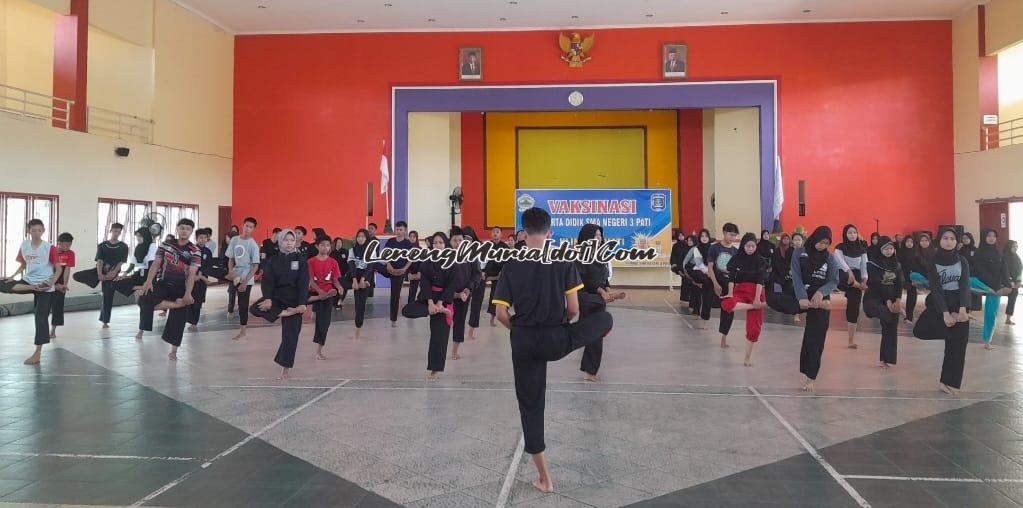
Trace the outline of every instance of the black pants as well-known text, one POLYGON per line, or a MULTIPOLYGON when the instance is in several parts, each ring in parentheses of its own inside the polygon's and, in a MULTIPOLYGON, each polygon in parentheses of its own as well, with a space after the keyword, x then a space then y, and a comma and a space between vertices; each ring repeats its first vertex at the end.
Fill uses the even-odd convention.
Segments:
MULTIPOLYGON (((841 283, 839 287, 844 293, 847 300, 846 311, 846 322, 850 324, 856 324, 858 321, 863 295, 862 290, 849 286, 847 283, 849 272, 841 271, 839 274, 839 279, 841 283)), ((851 272, 855 281, 862 282, 862 276, 861 271, 854 268, 851 272)))
POLYGON ((99 319, 102 323, 107 324, 110 322, 114 296, 115 292, 115 285, 113 281, 102 281, 101 283, 102 299, 101 310, 99 319))
POLYGON ((425 317, 429 317, 430 329, 430 340, 428 350, 428 359, 427 370, 433 372, 443 372, 446 362, 446 354, 450 329, 445 314, 441 313, 430 315, 428 309, 428 303, 424 301, 418 301, 405 306, 401 312, 404 317, 413 319, 425 317))
POLYGON ((485 280, 479 282, 476 288, 471 293, 469 310, 468 325, 472 328, 479 328, 480 319, 482 311, 482 304, 484 299, 486 288, 486 284, 485 280))
POLYGON ((245 326, 248 322, 250 296, 253 288, 250 284, 244 292, 238 290, 238 286, 231 282, 228 287, 228 313, 234 313, 234 301, 236 297, 237 299, 240 325, 245 326))
POLYGON ((389 276, 390 284, 390 304, 389 308, 390 312, 390 322, 396 322, 399 313, 400 295, 404 279, 404 276, 389 276))
POLYGON ((906 289, 906 302, 905 300, 906 319, 912 321, 914 317, 918 293, 916 287, 909 284, 906 289))
POLYGON ((1015 304, 1018 296, 1019 291, 1018 287, 1010 290, 1010 292, 1008 296, 1008 300, 1006 308, 1006 316, 1010 317, 1013 316, 1015 304))
POLYGON ((969 311, 977 311, 982 310, 983 306, 983 302, 982 295, 978 294, 971 294, 970 300, 969 311))
POLYGON ((466 321, 469 311, 471 300, 464 301, 456 297, 453 302, 454 312, 452 330, 452 338, 453 342, 460 343, 464 342, 465 336, 466 321))
POLYGON ((613 322, 611 315, 605 311, 593 314, 572 324, 545 328, 528 328, 516 327, 511 329, 511 342, 514 379, 525 443, 524 452, 535 454, 543 452, 546 447, 544 439, 544 419, 547 363, 561 359, 573 351, 598 341, 608 334, 612 328, 613 322))
POLYGON ((201 281, 195 281, 192 294, 195 302, 187 307, 187 313, 186 322, 191 325, 197 325, 201 314, 201 310, 204 302, 207 291, 206 283, 201 281))
POLYGON ((418 295, 418 291, 420 284, 420 280, 409 280, 409 289, 406 303, 408 304, 413 303, 416 299, 418 295))
POLYGON ((688 279, 686 280, 690 287, 689 301, 689 307, 693 315, 701 313, 702 303, 702 287, 698 287, 695 281, 688 279))
POLYGON ((333 299, 317 300, 312 303, 312 309, 315 314, 315 330, 313 340, 316 344, 324 345, 331 322, 333 309, 333 299))
POLYGON ((494 317, 496 316, 496 307, 493 302, 494 294, 496 291, 498 280, 494 280, 489 282, 490 290, 489 294, 488 301, 487 313, 494 317))
POLYGON ((355 309, 355 324, 357 328, 361 328, 363 325, 365 317, 366 305, 369 289, 359 289, 354 291, 355 309))
POLYGON ((34 323, 35 327, 34 340, 34 344, 38 346, 50 343, 49 330, 49 317, 52 304, 53 292, 33 292, 34 308, 34 323))
POLYGON ((700 317, 704 320, 710 320, 712 308, 720 308, 720 299, 715 292, 714 283, 708 279, 702 283, 700 317))
POLYGON ((800 372, 813 381, 817 378, 821 365, 821 360, 830 319, 830 311, 822 309, 807 309, 806 314, 806 321, 800 355, 800 372))
MULTIPOLYGON (((150 309, 149 314, 148 330, 152 330, 152 310, 163 301, 174 301, 185 296, 185 286, 171 285, 157 281, 149 294, 141 296, 139 300, 140 307, 144 305, 150 309)), ((181 345, 187 318, 188 310, 187 306, 169 310, 162 337, 164 341, 176 347, 181 345)))
POLYGON ((898 321, 900 316, 896 313, 893 313, 888 309, 886 300, 868 298, 863 299, 863 308, 867 317, 879 319, 881 327, 880 361, 889 364, 897 364, 897 349, 898 345, 897 336, 898 321))
MULTIPOLYGON (((584 346, 582 357, 580 365, 580 370, 594 376, 598 373, 602 359, 602 354, 603 338, 599 339, 584 346)), ((584 319, 602 312, 606 312, 606 304, 600 295, 595 295, 591 293, 579 292, 578 294, 580 310, 580 320, 584 319)))
POLYGON ((66 293, 58 291, 52 292, 51 303, 51 326, 55 327, 64 325, 64 306, 66 297, 66 293))
POLYGON ((282 336, 281 343, 274 359, 275 363, 286 368, 292 368, 294 364, 298 341, 302 326, 302 314, 297 314, 281 318, 281 324, 282 336))
MULTIPOLYGON (((951 327, 946 326, 940 312, 932 305, 928 305, 921 314, 913 330, 914 336, 926 340, 944 340, 944 355, 940 378, 941 383, 956 389, 961 387, 965 363, 965 357, 969 334, 969 322, 956 323, 951 327)), ((940 297, 932 291, 928 299, 940 297)), ((958 305, 954 305, 949 307, 958 310, 958 305)))

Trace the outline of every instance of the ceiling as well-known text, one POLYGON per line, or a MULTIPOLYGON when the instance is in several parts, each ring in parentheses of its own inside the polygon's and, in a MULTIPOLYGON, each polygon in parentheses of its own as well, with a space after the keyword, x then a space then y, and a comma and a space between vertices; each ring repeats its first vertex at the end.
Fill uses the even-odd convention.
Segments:
POLYGON ((652 26, 710 25, 758 23, 933 19, 950 19, 966 7, 980 3, 976 0, 174 0, 179 4, 199 14, 227 30, 236 33, 296 33, 329 32, 504 30, 652 26))

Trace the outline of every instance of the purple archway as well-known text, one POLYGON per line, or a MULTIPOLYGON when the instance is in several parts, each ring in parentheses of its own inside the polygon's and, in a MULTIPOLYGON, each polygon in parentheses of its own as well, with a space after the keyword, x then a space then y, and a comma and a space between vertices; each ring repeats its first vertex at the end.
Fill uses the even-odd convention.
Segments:
POLYGON ((408 114, 414 112, 515 111, 633 110, 638 109, 694 109, 740 107, 758 107, 760 111, 760 184, 762 229, 770 229, 773 223, 774 181, 774 163, 777 150, 776 115, 777 81, 738 81, 734 82, 698 82, 596 85, 592 84, 568 85, 535 85, 474 87, 462 86, 440 87, 392 87, 392 149, 393 173, 391 194, 393 199, 391 216, 396 220, 406 220, 408 196, 408 114), (568 98, 576 92, 581 95, 582 102, 568 98))

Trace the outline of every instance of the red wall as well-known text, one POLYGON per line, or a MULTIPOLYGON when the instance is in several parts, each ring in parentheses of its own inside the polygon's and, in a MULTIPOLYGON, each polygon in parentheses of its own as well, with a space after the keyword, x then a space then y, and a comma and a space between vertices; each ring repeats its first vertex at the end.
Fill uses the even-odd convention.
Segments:
POLYGON ((473 226, 475 231, 485 239, 490 237, 484 230, 485 190, 485 116, 479 112, 463 112, 461 116, 461 186, 465 197, 461 210, 460 224, 473 226))
MULTIPOLYGON (((659 50, 663 42, 684 42, 689 45, 690 75, 693 80, 776 78, 779 82, 779 128, 787 201, 782 221, 786 228, 853 222, 866 229, 879 217, 883 231, 929 228, 954 219, 952 113, 951 22, 944 21, 729 26, 598 30, 592 60, 581 69, 571 69, 558 59, 557 32, 422 33, 241 36, 236 38, 235 85, 234 218, 254 215, 264 224, 323 226, 334 234, 349 234, 363 224, 364 182, 378 182, 380 139, 389 138, 391 85, 456 85, 458 46, 483 46, 485 84, 659 81, 659 50), (797 180, 808 181, 807 218, 796 217, 797 180)), ((376 210, 385 209, 382 196, 376 210)), ((382 223, 382 212, 373 218, 382 223)))

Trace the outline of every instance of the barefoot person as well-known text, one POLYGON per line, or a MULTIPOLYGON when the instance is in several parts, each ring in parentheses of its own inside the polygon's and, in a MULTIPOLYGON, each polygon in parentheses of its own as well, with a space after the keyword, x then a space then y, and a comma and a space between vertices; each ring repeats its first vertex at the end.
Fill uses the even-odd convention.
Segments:
MULTIPOLYGON (((392 327, 396 327, 400 304, 400 295, 406 274, 411 267, 406 260, 398 260, 386 263, 383 267, 382 274, 389 278, 390 286, 389 315, 392 327)), ((411 249, 413 245, 406 236, 407 228, 407 223, 399 220, 395 225, 395 236, 386 241, 383 247, 395 250, 406 250, 411 249)))
POLYGON ((142 289, 140 300, 145 300, 154 310, 168 310, 169 312, 162 336, 163 340, 172 346, 168 358, 172 361, 177 361, 177 351, 182 342, 187 316, 186 307, 194 303, 192 293, 201 263, 201 256, 199 248, 189 240, 195 225, 191 219, 180 219, 176 226, 177 238, 164 242, 158 249, 155 258, 142 289))
POLYGON ((194 302, 189 306, 186 320, 189 325, 189 332, 197 332, 202 307, 206 297, 208 284, 216 284, 216 280, 210 277, 211 268, 215 262, 213 252, 209 247, 209 242, 212 237, 212 228, 201 228, 196 231, 196 244, 200 251, 201 260, 200 267, 192 293, 194 302))
POLYGON ((253 232, 257 225, 256 219, 248 216, 244 221, 239 235, 231 239, 226 250, 228 259, 228 292, 235 292, 237 296, 239 315, 239 332, 232 340, 240 340, 245 338, 247 328, 249 301, 255 273, 260 261, 259 254, 259 247, 252 237, 253 232))
POLYGON ((1009 240, 1006 245, 1003 252, 1003 259, 1011 284, 1005 314, 1006 314, 1005 325, 1016 325, 1012 320, 1016 302, 1023 277, 1023 263, 1018 253, 1018 243, 1013 240, 1009 240))
POLYGON ((75 253, 71 249, 74 238, 69 232, 59 234, 57 241, 57 262, 56 267, 58 274, 52 299, 51 308, 51 326, 49 334, 51 339, 56 338, 56 327, 64 325, 64 306, 71 270, 75 265, 75 253))
MULTIPOLYGON (((701 316, 705 323, 710 319, 710 308, 719 307, 721 299, 728 296, 727 291, 730 286, 730 281, 727 267, 729 260, 739 252, 735 245, 739 234, 739 228, 734 224, 729 222, 724 224, 722 228, 722 240, 710 246, 706 259, 706 264, 709 270, 708 274, 711 284, 710 286, 705 285, 704 294, 703 312, 701 316)), ((733 321, 734 314, 728 312, 720 311, 719 331, 721 335, 720 348, 728 348, 727 337, 733 321)))
MULTIPOLYGON (((150 229, 143 227, 135 231, 136 243, 132 261, 135 266, 135 271, 133 275, 133 281, 139 291, 145 282, 151 265, 156 258, 156 254, 159 247, 159 242, 154 242, 150 229)), ((141 341, 145 331, 152 331, 154 310, 146 301, 146 299, 137 298, 140 314, 138 331, 136 335, 136 341, 141 341)))
POLYGON ((800 371, 805 377, 803 391, 813 391, 815 381, 819 373, 830 316, 830 295, 838 286, 838 267, 828 250, 832 240, 832 232, 828 226, 819 226, 807 239, 805 248, 796 250, 793 255, 791 271, 794 292, 798 303, 798 308, 807 314, 800 355, 800 371))
POLYGON ((317 344, 317 351, 315 358, 319 360, 326 360, 323 350, 330 325, 334 308, 334 302, 339 296, 342 287, 340 282, 342 275, 337 261, 331 256, 332 250, 332 239, 325 235, 316 238, 317 255, 308 260, 309 284, 309 302, 315 315, 315 330, 313 338, 313 342, 317 344))
POLYGON ((965 363, 965 357, 969 336, 970 276, 969 262, 957 250, 958 238, 954 229, 945 227, 938 234, 938 248, 925 260, 924 265, 931 294, 925 301, 925 308, 914 326, 913 335, 924 340, 943 340, 945 345, 939 385, 941 391, 954 397, 961 386, 965 363))
POLYGON ((369 232, 365 229, 358 229, 353 245, 348 254, 349 267, 345 280, 346 289, 353 290, 355 303, 355 324, 356 328, 354 339, 358 340, 364 323, 367 300, 371 286, 371 281, 374 272, 366 261, 367 247, 369 239, 369 232))
POLYGON ((99 320, 102 324, 102 328, 109 328, 115 291, 114 281, 119 276, 123 264, 127 261, 129 250, 127 245, 120 240, 124 226, 119 223, 113 223, 110 228, 108 239, 97 246, 97 253, 95 258, 97 275, 101 284, 102 300, 99 320))
POLYGON ((261 283, 262 297, 248 310, 255 316, 260 317, 272 323, 281 318, 281 343, 273 361, 283 368, 278 380, 289 378, 289 371, 293 368, 299 335, 302 327, 302 315, 305 311, 309 295, 309 265, 303 254, 297 251, 297 237, 293 230, 284 229, 279 236, 279 253, 267 261, 261 283))
POLYGON ((731 258, 727 266, 729 277, 728 297, 723 299, 721 305, 722 312, 734 314, 735 311, 746 311, 746 333, 747 343, 744 366, 751 367, 753 349, 760 336, 763 320, 763 310, 766 299, 764 288, 767 277, 768 259, 762 256, 763 252, 754 233, 747 233, 740 242, 738 253, 731 258))
MULTIPOLYGON (((428 350, 427 379, 432 381, 438 379, 439 373, 444 371, 449 336, 454 318, 453 302, 457 280, 457 267, 444 269, 440 262, 426 261, 420 263, 421 287, 417 301, 407 305, 402 310, 402 316, 412 319, 429 317, 430 337, 428 350)), ((429 239, 433 249, 444 249, 450 247, 450 243, 445 233, 437 232, 429 239)))
MULTIPOLYGON (((584 287, 574 265, 567 262, 544 264, 537 261, 512 261, 504 264, 493 301, 497 306, 497 318, 510 332, 514 380, 525 444, 524 451, 532 455, 539 477, 532 485, 542 492, 554 492, 554 486, 545 457, 544 418, 547 363, 561 359, 573 351, 598 341, 610 332, 613 323, 611 315, 605 311, 599 311, 573 324, 569 324, 579 313, 578 291, 584 287), (514 316, 508 311, 514 308, 514 316)), ((526 231, 525 247, 542 248, 550 230, 551 216, 540 208, 530 208, 522 213, 521 221, 526 231)))
MULTIPOLYGON (((483 268, 484 280, 490 287, 487 313, 490 314, 490 327, 496 327, 496 309, 493 303, 493 296, 496 289, 496 283, 498 279, 504 263, 496 261, 488 261, 483 268)), ((512 248, 509 245, 501 240, 502 230, 500 227, 494 227, 491 232, 491 241, 493 244, 492 250, 499 251, 512 248)), ((470 315, 470 337, 473 337, 475 328, 478 327, 478 319, 473 320, 470 315)))
MULTIPOLYGON (((450 359, 455 360, 460 360, 459 347, 465 340, 466 320, 470 310, 472 295, 481 291, 479 284, 482 279, 479 263, 475 261, 470 261, 463 263, 459 263, 454 265, 455 277, 454 295, 452 302, 454 312, 452 326, 452 353, 450 359)), ((450 244, 452 249, 458 249, 462 242, 467 239, 464 230, 456 227, 451 230, 450 244)))
POLYGON ((844 226, 842 235, 843 241, 836 246, 834 257, 839 269, 839 289, 844 291, 846 299, 846 317, 849 349, 858 349, 855 338, 863 293, 867 288, 868 278, 866 245, 859 236, 857 228, 852 223, 844 226))
POLYGON ((875 245, 867 251, 869 260, 867 266, 868 277, 871 283, 867 288, 863 301, 863 308, 867 317, 879 319, 881 327, 880 361, 882 369, 887 369, 897 363, 897 327, 903 311, 901 303, 902 285, 904 277, 896 255, 895 242, 887 236, 880 236, 875 245))
MULTIPOLYGON (((606 305, 616 300, 625 298, 625 293, 618 291, 613 293, 609 281, 610 276, 607 264, 597 262, 587 263, 576 261, 575 265, 584 287, 578 294, 580 319, 585 319, 594 314, 606 311, 606 305)), ((603 338, 584 347, 580 368, 584 373, 584 380, 588 382, 599 382, 598 373, 602 359, 603 338)), ((597 224, 586 224, 581 228, 577 238, 577 244, 593 241, 599 247, 603 242, 603 229, 597 224)))
POLYGON ((1009 295, 1013 285, 1001 252, 997 246, 997 232, 993 229, 986 229, 981 232, 981 244, 976 250, 970 272, 981 282, 990 288, 991 292, 984 294, 982 336, 985 349, 992 349, 991 342, 995 328, 1000 307, 1000 297, 1009 295))
POLYGON ((40 219, 32 219, 26 224, 29 238, 23 241, 16 257, 19 267, 4 283, 9 293, 32 294, 34 298, 35 332, 34 336, 35 352, 24 361, 24 365, 36 365, 40 363, 42 346, 51 342, 48 327, 49 316, 55 287, 60 273, 56 268, 58 262, 57 249, 41 238, 45 231, 45 226, 40 219), (22 275, 21 281, 14 281, 18 275, 22 275))

